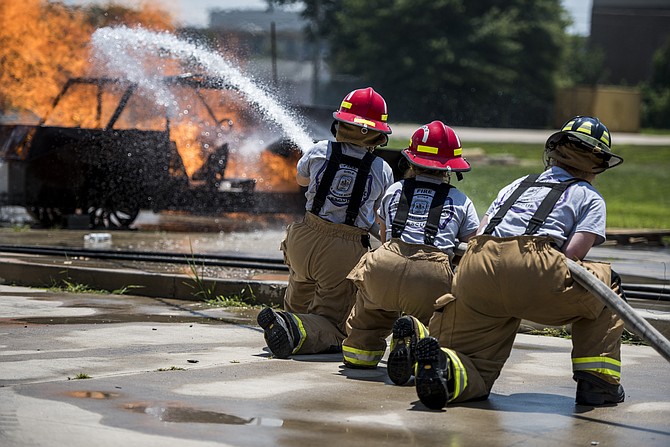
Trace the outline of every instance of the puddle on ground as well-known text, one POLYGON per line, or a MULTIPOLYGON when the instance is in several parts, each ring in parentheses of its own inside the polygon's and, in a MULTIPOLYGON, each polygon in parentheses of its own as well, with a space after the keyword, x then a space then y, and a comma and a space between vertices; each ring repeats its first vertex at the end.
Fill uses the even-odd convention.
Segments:
POLYGON ((18 324, 42 324, 47 325, 70 324, 107 324, 130 323, 183 323, 216 324, 225 323, 230 324, 255 325, 255 321, 248 317, 239 318, 233 317, 181 316, 149 315, 139 315, 97 314, 99 315, 85 316, 51 317, 40 317, 12 319, 8 321, 18 324))
POLYGON ((256 319, 259 309, 247 307, 219 307, 200 302, 192 302, 178 303, 174 301, 169 302, 159 299, 154 300, 168 305, 178 315, 146 313, 131 309, 127 306, 111 307, 92 300, 74 304, 70 303, 62 307, 81 308, 88 308, 104 311, 90 315, 77 315, 56 317, 52 316, 47 317, 8 318, 0 320, 5 323, 14 324, 40 324, 49 325, 72 324, 108 324, 131 323, 170 323, 177 324, 182 323, 215 324, 256 325, 256 319))
POLYGON ((137 413, 145 414, 154 417, 163 422, 186 423, 203 423, 233 425, 261 425, 266 426, 281 427, 283 423, 282 419, 262 418, 242 418, 237 416, 224 413, 206 410, 200 410, 193 408, 174 405, 161 406, 157 405, 150 405, 139 403, 131 403, 123 406, 124 409, 137 413))
POLYGON ((78 398, 93 399, 102 400, 111 399, 116 397, 120 397, 118 393, 114 393, 98 391, 75 391, 67 393, 68 396, 78 398))

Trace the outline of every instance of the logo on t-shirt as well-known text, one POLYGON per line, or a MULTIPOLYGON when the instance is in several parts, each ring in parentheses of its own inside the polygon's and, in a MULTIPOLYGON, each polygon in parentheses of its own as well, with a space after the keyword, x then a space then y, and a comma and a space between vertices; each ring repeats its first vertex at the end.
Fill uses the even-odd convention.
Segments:
MULTIPOLYGON (((328 199, 336 206, 345 206, 349 203, 353 190, 357 173, 356 169, 344 164, 342 164, 336 174, 332 184, 329 190, 328 199)), ((369 197, 370 191, 370 187, 372 180, 372 176, 368 175, 362 200, 363 203, 369 197)))

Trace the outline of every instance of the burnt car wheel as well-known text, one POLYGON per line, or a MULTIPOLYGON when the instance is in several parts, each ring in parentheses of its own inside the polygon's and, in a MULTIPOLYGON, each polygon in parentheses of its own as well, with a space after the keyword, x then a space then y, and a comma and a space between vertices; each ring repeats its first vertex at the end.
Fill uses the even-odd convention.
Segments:
POLYGON ((118 207, 89 207, 88 214, 89 212, 91 227, 94 228, 121 229, 128 229, 138 216, 139 212, 139 207, 131 206, 122 206, 118 207))
POLYGON ((27 211, 30 216, 41 225, 46 228, 57 227, 62 227, 66 226, 68 214, 73 214, 75 210, 52 207, 43 207, 35 206, 27 208, 27 211))

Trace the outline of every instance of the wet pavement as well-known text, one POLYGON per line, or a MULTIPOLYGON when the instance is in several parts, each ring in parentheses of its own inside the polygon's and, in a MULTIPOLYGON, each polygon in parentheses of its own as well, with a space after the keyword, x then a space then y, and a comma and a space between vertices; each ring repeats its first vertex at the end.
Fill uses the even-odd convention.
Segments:
MULTIPOLYGON (((2 253, 0 262, 0 352, 0 446, 178 445, 183 446, 219 445, 242 446, 320 445, 579 446, 670 446, 670 364, 649 346, 623 345, 623 380, 627 401, 615 407, 596 408, 575 406, 568 339, 519 333, 511 356, 488 402, 459 405, 437 412, 427 410, 417 399, 413 386, 396 387, 386 376, 385 359, 377 370, 352 370, 342 367, 340 354, 301 356, 288 360, 273 359, 265 349, 262 332, 254 322, 259 308, 216 308, 199 301, 188 284, 189 267, 2 253), (106 282, 107 290, 140 283, 145 288, 126 291, 146 296, 81 293, 75 294, 12 285, 11 274, 27 282, 62 276, 85 283, 106 282)), ((271 221, 141 214, 135 231, 111 231, 111 240, 100 245, 90 243, 90 230, 35 230, 0 228, 0 245, 14 244, 190 253, 240 254, 282 259, 279 247, 286 221, 278 216, 271 221)), ((592 250, 592 258, 610 262, 626 281, 669 285, 667 268, 670 258, 668 249, 606 246, 592 250)), ((280 302, 287 274, 249 269, 216 268, 203 271, 211 282, 234 292, 252 285, 259 302, 280 302)), ((670 314, 661 300, 636 301, 636 310, 668 337, 670 333, 670 314)))
POLYGON ((261 330, 254 324, 257 309, 222 309, 195 302, 157 298, 87 294, 65 294, 36 289, 0 286, 0 441, 3 446, 43 446, 194 445, 266 446, 293 445, 334 445, 567 446, 670 446, 670 364, 648 346, 623 346, 623 380, 627 400, 618 406, 599 408, 576 406, 570 368, 570 340, 519 333, 511 356, 488 401, 450 407, 443 411, 429 411, 417 400, 413 386, 396 387, 387 379, 384 360, 377 370, 351 370, 342 367, 340 354, 300 356, 287 360, 272 359, 265 350, 261 330))

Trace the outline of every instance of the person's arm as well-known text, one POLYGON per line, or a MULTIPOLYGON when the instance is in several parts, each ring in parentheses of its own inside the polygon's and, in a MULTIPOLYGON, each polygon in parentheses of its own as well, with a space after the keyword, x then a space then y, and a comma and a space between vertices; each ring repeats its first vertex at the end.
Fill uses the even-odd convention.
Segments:
POLYGON ((481 234, 481 232, 485 229, 489 222, 488 215, 484 215, 484 216, 481 221, 478 228, 475 233, 476 234, 481 234))
POLYGON ((304 177, 298 174, 296 174, 296 180, 298 184, 299 185, 305 187, 309 185, 310 179, 309 177, 304 177))
POLYGON ((567 258, 574 260, 582 260, 586 256, 590 249, 595 243, 597 235, 593 233, 583 232, 577 232, 566 242, 563 248, 563 252, 567 258))
POLYGON ((382 244, 386 242, 386 228, 385 223, 377 214, 376 219, 376 221, 379 227, 379 235, 380 241, 382 244))

